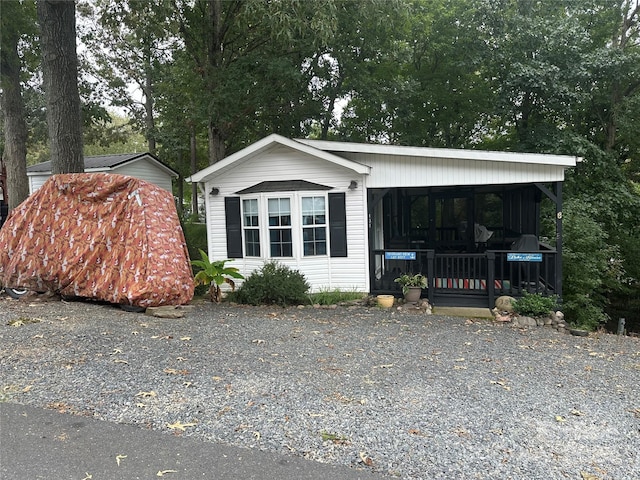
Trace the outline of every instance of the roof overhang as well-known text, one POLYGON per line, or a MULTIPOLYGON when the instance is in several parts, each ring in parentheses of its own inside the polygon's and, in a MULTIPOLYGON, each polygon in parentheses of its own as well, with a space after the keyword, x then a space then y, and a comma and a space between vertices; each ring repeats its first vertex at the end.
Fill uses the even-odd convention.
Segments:
POLYGON ((287 147, 291 149, 351 170, 359 174, 370 174, 370 167, 354 161, 346 159, 300 141, 286 138, 276 134, 272 134, 231 155, 208 167, 192 175, 185 180, 192 183, 209 181, 215 176, 226 172, 233 168, 236 164, 244 162, 263 154, 274 148, 281 146, 287 147))
POLYGON ((581 157, 566 155, 545 154, 535 153, 503 152, 480 150, 419 147, 388 145, 344 142, 302 139, 296 139, 297 142, 328 152, 337 152, 414 157, 465 160, 472 160, 550 165, 572 167, 582 161, 581 157))

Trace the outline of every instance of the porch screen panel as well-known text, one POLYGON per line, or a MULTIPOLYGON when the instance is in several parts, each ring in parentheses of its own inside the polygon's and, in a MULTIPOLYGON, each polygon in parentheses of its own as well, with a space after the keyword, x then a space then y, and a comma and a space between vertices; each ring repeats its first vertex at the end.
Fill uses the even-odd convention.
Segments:
POLYGON ((270 198, 268 202, 269 231, 270 251, 271 257, 293 257, 292 246, 291 209, 289 198, 270 198))
POLYGON ((331 257, 347 257, 347 239, 346 220, 345 197, 345 193, 328 193, 329 213, 330 254, 331 257))
POLYGON ((243 201, 243 223, 246 255, 259 257, 260 255, 259 215, 257 199, 248 199, 243 201))
POLYGON ((242 226, 240 206, 240 197, 225 197, 225 215, 226 229, 227 251, 227 256, 230 258, 243 258, 242 237, 242 226))
POLYGON ((303 244, 303 256, 324 255, 327 253, 326 242, 327 244, 326 227, 326 209, 324 197, 302 197, 302 222, 303 244))

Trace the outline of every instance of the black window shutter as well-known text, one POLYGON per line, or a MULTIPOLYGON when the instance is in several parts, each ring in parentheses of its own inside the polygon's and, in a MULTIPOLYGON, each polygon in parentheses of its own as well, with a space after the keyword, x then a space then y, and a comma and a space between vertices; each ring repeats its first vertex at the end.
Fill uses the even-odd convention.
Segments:
POLYGON ((240 197, 226 197, 225 200, 226 237, 227 241, 227 254, 229 258, 243 258, 242 237, 242 231, 240 203, 240 197))
POLYGON ((347 257, 347 238, 346 221, 345 192, 340 193, 328 193, 329 213, 330 254, 331 257, 347 257))

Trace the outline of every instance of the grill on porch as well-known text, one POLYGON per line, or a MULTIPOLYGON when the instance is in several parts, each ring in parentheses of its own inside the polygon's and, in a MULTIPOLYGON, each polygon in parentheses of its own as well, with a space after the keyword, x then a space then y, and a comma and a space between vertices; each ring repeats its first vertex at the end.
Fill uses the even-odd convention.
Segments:
POLYGON ((517 298, 522 296, 523 292, 536 293, 548 296, 558 293, 556 282, 556 251, 552 249, 532 251, 490 250, 480 253, 437 253, 433 249, 413 250, 395 250, 373 250, 371 254, 372 279, 371 292, 378 294, 401 294, 401 287, 393 280, 403 273, 421 273, 428 278, 428 287, 424 293, 432 305, 451 306, 486 306, 493 308, 496 298, 502 295, 507 295, 517 298))

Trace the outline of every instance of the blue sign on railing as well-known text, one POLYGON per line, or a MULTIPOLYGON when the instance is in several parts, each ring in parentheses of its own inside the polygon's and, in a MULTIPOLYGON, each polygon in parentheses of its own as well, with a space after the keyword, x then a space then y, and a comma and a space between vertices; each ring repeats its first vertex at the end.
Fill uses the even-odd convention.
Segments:
POLYGON ((514 262, 542 262, 542 253, 507 253, 507 261, 514 262))
POLYGON ((416 252, 385 252, 385 259, 388 260, 416 260, 416 252))

